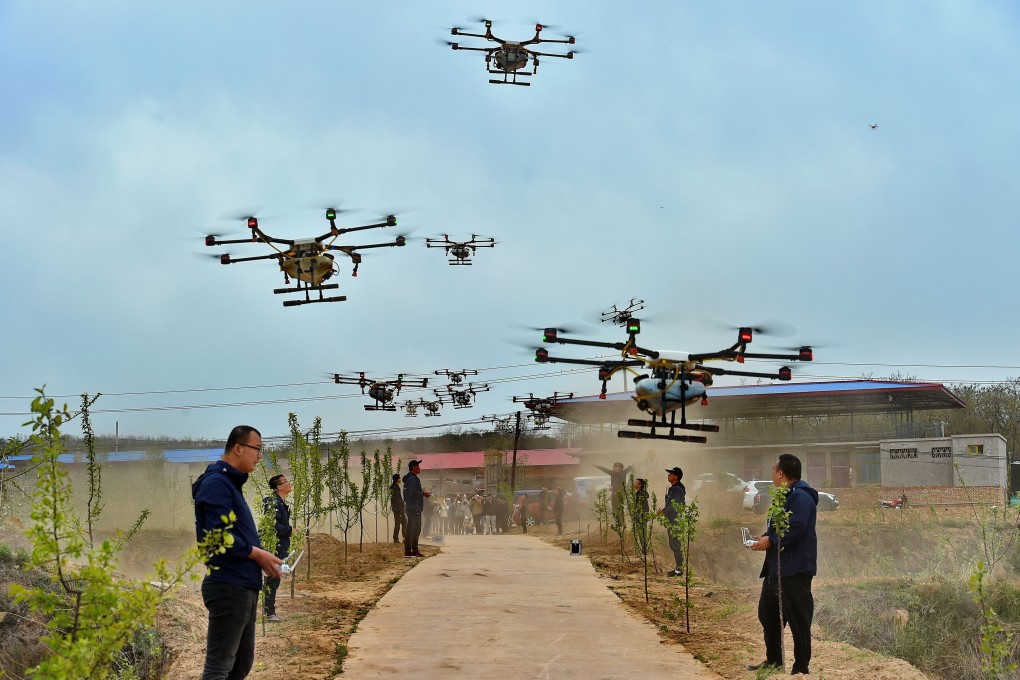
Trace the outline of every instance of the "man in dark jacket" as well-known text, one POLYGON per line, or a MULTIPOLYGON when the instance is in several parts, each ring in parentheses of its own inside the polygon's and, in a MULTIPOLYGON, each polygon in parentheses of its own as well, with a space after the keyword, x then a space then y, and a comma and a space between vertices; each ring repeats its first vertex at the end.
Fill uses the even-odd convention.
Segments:
MULTIPOLYGON (((686 492, 685 487, 681 482, 684 471, 678 466, 667 470, 669 485, 666 494, 664 507, 658 511, 659 515, 664 515, 669 522, 676 522, 678 515, 677 505, 686 505, 686 492)), ((667 573, 667 575, 676 576, 682 576, 684 562, 683 547, 679 538, 674 536, 672 532, 667 532, 670 547, 673 553, 676 565, 675 569, 667 573)))
POLYGON ((403 494, 407 523, 404 542, 405 548, 405 557, 425 557, 420 551, 418 543, 422 524, 422 514, 424 506, 424 498, 430 496, 430 492, 423 490, 419 477, 421 460, 413 460, 408 463, 409 471, 403 478, 404 489, 403 494))
POLYGON ((407 525, 404 502, 402 496, 401 485, 401 481, 399 473, 393 473, 390 487, 391 501, 391 510, 394 518, 393 543, 397 544, 401 543, 400 536, 402 528, 405 538, 407 534, 407 525))
POLYGON ((212 556, 207 563, 212 568, 204 578, 201 589, 203 600, 209 612, 206 657, 202 680, 238 679, 246 677, 254 662, 258 594, 262 586, 262 573, 271 578, 280 578, 282 560, 262 548, 254 519, 241 491, 250 473, 256 469, 262 453, 262 439, 258 430, 249 426, 236 426, 229 434, 221 460, 210 465, 192 486, 198 540, 202 540, 207 532, 225 528, 224 518, 234 513, 235 519, 229 532, 233 537, 233 544, 222 553, 212 556))
POLYGON ((564 494, 562 487, 557 487, 554 494, 552 502, 552 508, 555 521, 557 528, 557 535, 563 535, 564 494))
POLYGON ((779 669, 783 667, 782 643, 783 625, 780 618, 779 589, 781 580, 783 621, 789 623, 794 642, 794 662, 790 674, 808 674, 811 655, 810 627, 812 622, 814 605, 811 584, 817 569, 817 546, 816 523, 818 492, 801 479, 802 466, 798 458, 790 454, 781 454, 773 466, 772 475, 774 485, 788 489, 784 507, 790 512, 789 525, 781 539, 770 522, 767 532, 760 537, 751 549, 767 552, 760 576, 764 578, 758 606, 758 617, 762 626, 766 651, 766 660, 748 669, 755 670, 764 666, 779 669))
MULTIPOLYGON (((293 529, 291 525, 291 511, 285 500, 286 496, 292 491, 292 485, 282 473, 269 478, 269 486, 275 493, 271 496, 263 499, 264 511, 275 513, 275 528, 277 539, 275 554, 282 560, 289 554, 293 529)), ((266 578, 265 585, 266 590, 263 610, 269 622, 279 622, 283 619, 276 614, 276 593, 281 582, 281 578, 266 578)))

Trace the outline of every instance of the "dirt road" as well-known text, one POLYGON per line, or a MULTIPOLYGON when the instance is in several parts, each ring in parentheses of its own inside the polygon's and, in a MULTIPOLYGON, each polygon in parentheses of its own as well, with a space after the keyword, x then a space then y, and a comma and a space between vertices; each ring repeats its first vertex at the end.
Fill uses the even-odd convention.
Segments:
POLYGON ((441 552, 410 570, 379 602, 350 638, 344 675, 357 678, 406 678, 451 678, 467 671, 478 677, 497 677, 511 671, 515 677, 542 678, 620 678, 624 677, 719 678, 678 646, 662 644, 655 627, 628 610, 597 576, 590 562, 528 535, 448 536, 441 552))

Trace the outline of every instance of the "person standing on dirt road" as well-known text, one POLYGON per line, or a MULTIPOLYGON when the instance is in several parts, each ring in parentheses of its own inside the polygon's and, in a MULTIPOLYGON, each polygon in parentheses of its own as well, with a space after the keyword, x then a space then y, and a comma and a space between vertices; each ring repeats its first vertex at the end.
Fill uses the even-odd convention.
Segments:
POLYGON ((554 493, 552 504, 552 508, 555 521, 557 528, 557 535, 563 535, 564 494, 562 487, 557 487, 554 493))
POLYGON ((633 466, 624 467, 621 462, 615 462, 611 470, 594 464, 597 469, 609 475, 611 480, 610 489, 611 507, 614 520, 614 530, 622 534, 624 527, 624 507, 626 503, 626 484, 628 474, 632 471, 633 466))
MULTIPOLYGON (((286 496, 292 491, 292 485, 282 473, 269 478, 269 486, 275 493, 270 497, 263 498, 264 512, 275 512, 275 529, 277 536, 276 556, 284 561, 289 553, 293 528, 290 523, 291 517, 291 511, 285 500, 286 496)), ((276 613, 276 594, 281 582, 281 578, 266 578, 265 582, 264 611, 268 621, 276 623, 282 620, 276 613)))
POLYGON ((406 539, 407 529, 407 522, 405 512, 405 505, 402 497, 401 480, 399 473, 393 473, 390 487, 391 499, 391 510, 394 518, 393 543, 397 544, 401 543, 400 535, 402 529, 406 539))
POLYGON ((783 668, 782 640, 783 626, 780 619, 779 586, 781 582, 783 620, 789 623, 794 643, 794 661, 790 674, 808 674, 811 655, 810 629, 813 617, 814 603, 810 585, 817 570, 817 545, 816 524, 818 492, 801 479, 802 468, 801 461, 791 454, 781 454, 773 465, 772 476, 774 486, 788 489, 784 508, 790 512, 789 525, 781 540, 770 523, 767 531, 751 546, 753 550, 766 552, 765 559, 760 575, 763 581, 758 607, 758 618, 762 626, 766 651, 766 660, 747 669, 756 671, 763 667, 783 668))
POLYGON ((206 656, 202 680, 242 679, 247 676, 254 663, 258 594, 262 587, 262 574, 269 578, 280 578, 282 559, 262 548, 253 515, 243 496, 242 488, 250 473, 256 469, 262 454, 262 437, 257 429, 243 425, 234 427, 228 437, 221 460, 209 465, 206 470, 192 485, 197 539, 202 541, 207 532, 225 528, 225 519, 232 511, 236 518, 229 530, 234 542, 221 554, 214 555, 207 560, 210 569, 201 586, 203 601, 209 613, 206 656))
POLYGON ((404 543, 405 549, 405 557, 425 557, 420 551, 418 543, 422 526, 422 515, 425 498, 431 495, 429 491, 424 491, 418 476, 420 472, 420 460, 413 460, 408 463, 409 471, 403 478, 404 487, 403 496, 407 521, 404 543))
MULTIPOLYGON (((684 471, 678 466, 667 470, 670 486, 667 490, 664 507, 657 512, 662 515, 671 523, 676 522, 678 515, 677 505, 685 505, 686 499, 686 488, 681 482, 684 471)), ((672 576, 681 576, 683 572, 684 560, 683 549, 680 539, 671 532, 667 532, 670 547, 675 558, 676 568, 666 574, 672 576)))

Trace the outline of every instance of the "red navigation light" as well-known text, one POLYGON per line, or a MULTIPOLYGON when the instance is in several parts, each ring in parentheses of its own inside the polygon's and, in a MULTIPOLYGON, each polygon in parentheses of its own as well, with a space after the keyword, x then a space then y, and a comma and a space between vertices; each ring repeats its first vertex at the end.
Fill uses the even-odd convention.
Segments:
POLYGON ((745 356, 742 354, 738 354, 736 360, 737 362, 742 364, 745 363, 745 356))
POLYGON ((574 36, 568 36, 568 43, 571 44, 575 44, 576 41, 574 36))
POLYGON ((598 398, 604 400, 606 399, 606 394, 607 393, 603 392, 601 393, 600 393, 598 398))
POLYGON ((812 347, 807 346, 799 348, 799 359, 802 361, 813 361, 813 352, 812 347))
POLYGON ((248 228, 252 229, 256 229, 258 226, 258 222, 257 218, 253 217, 247 217, 247 224, 248 228))
POLYGON ((741 344, 751 343, 752 339, 752 328, 739 328, 738 342, 741 344))
POLYGON ((231 263, 231 259, 229 254, 224 254, 220 256, 220 263, 225 265, 231 263))
POLYGON ((406 245, 406 237, 401 235, 396 238, 395 243, 396 246, 402 247, 406 245))
POLYGON ((792 376, 792 370, 788 367, 780 367, 778 374, 778 380, 789 381, 792 376))
POLYGON ((216 240, 215 236, 205 236, 205 245, 208 246, 212 246, 216 245, 216 240))
POLYGON ((598 375, 600 381, 604 381, 608 380, 611 374, 612 369, 608 367, 600 367, 598 375))
POLYGON ((535 362, 547 362, 549 353, 547 349, 541 348, 537 348, 535 355, 535 362))
POLYGON ((536 24, 536 32, 541 32, 543 29, 543 25, 541 24, 536 24))

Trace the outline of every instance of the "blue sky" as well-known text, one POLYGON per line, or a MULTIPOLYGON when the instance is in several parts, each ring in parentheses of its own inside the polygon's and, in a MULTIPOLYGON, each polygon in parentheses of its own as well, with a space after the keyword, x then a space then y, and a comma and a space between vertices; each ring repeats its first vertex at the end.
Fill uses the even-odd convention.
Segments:
MULTIPOLYGON (((703 3, 649 2, 636 9, 609 2, 411 3, 304 2, 288 8, 272 3, 67 2, 55 4, 0 0, 0 218, 7 257, 0 271, 6 326, 0 372, 0 435, 19 433, 33 388, 44 385, 52 395, 104 392, 93 421, 99 432, 219 438, 240 421, 280 435, 293 409, 304 424, 321 415, 326 431, 433 425, 511 411, 513 394, 599 390, 594 371, 574 374, 531 363, 529 326, 566 325, 635 296, 647 300, 643 346, 704 352, 729 345, 732 325, 782 319, 799 331, 784 342, 816 342, 818 364, 793 367, 799 380, 904 373, 932 380, 1001 380, 1020 375, 1014 268, 1020 207, 1020 12, 1012 2, 703 3), (498 238, 498 248, 480 252, 473 267, 454 268, 420 242, 368 254, 356 280, 341 266, 343 303, 284 309, 271 291, 283 283, 272 262, 221 266, 199 257, 204 233, 238 230, 217 217, 240 209, 260 207, 266 231, 284 238, 317 236, 327 223, 310 205, 340 200, 357 209, 347 225, 404 207, 399 228, 418 237, 477 233, 498 238), (439 368, 495 369, 478 378, 498 381, 473 410, 448 410, 440 420, 364 412, 358 389, 327 383, 329 373, 428 374, 439 368), (488 85, 480 55, 441 48, 451 26, 479 14, 493 17, 497 35, 525 39, 536 20, 558 24, 588 50, 571 61, 545 59, 530 89, 488 85)), ((393 238, 389 229, 346 241, 363 244, 393 238)), ((620 335, 597 327, 587 336, 613 341, 620 335)), ((233 246, 233 255, 263 254, 256 247, 233 246)))

